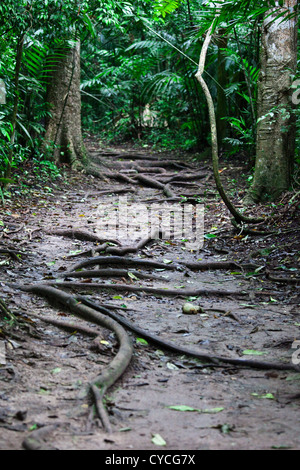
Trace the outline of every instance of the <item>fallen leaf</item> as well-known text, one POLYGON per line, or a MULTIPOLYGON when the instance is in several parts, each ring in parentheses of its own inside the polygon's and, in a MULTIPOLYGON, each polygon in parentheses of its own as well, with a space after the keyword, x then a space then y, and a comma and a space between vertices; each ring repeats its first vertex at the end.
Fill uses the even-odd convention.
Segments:
POLYGON ((255 350, 244 350, 243 353, 245 355, 258 355, 256 356, 263 355, 267 354, 269 353, 255 350))
POLYGON ((257 398, 268 399, 274 399, 274 395, 272 393, 268 393, 260 395, 257 393, 253 393, 250 395, 257 397, 257 398))
POLYGON ((164 440, 160 434, 153 434, 152 437, 153 435, 152 439, 152 443, 158 446, 164 446, 166 445, 166 441, 164 440))
POLYGON ((140 344, 147 345, 148 345, 148 343, 145 339, 141 338, 136 338, 136 342, 140 344))

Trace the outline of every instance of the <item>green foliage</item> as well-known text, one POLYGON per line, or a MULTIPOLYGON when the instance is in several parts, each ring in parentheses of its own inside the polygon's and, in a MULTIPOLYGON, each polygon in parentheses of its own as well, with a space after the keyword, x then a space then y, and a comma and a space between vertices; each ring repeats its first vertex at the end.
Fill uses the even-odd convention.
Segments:
MULTIPOLYGON (((214 20, 216 38, 221 28, 228 40, 226 49, 222 49, 227 76, 225 85, 227 134, 225 141, 231 153, 245 150, 252 154, 255 141, 257 80, 259 72, 259 32, 263 17, 271 6, 278 7, 274 0, 253 0, 205 2, 201 0, 134 0, 130 1, 76 0, 6 0, 0 4, 0 77, 6 82, 6 105, 0 105, 0 178, 4 178, 8 165, 14 170, 27 159, 34 159, 36 171, 55 176, 60 172, 51 165, 51 153, 42 154, 40 149, 47 121, 51 112, 47 105, 47 85, 67 48, 80 37, 82 48, 82 122, 85 131, 99 134, 103 138, 122 141, 130 139, 141 144, 173 149, 204 150, 209 140, 209 124, 206 103, 195 77, 204 34, 214 20), (18 86, 16 86, 16 55, 21 37, 24 41, 18 86), (18 105, 15 134, 12 119, 16 97, 18 105), (220 15, 215 19, 217 10, 220 15), (9 153, 13 158, 8 161, 9 153)), ((206 80, 216 103, 220 86, 217 81, 218 65, 218 45, 216 40, 209 47, 206 70, 206 80)), ((297 137, 299 158, 300 129, 298 125, 297 137)))
POLYGON ((54 180, 62 176, 60 171, 56 164, 54 162, 47 160, 34 159, 33 161, 34 165, 34 173, 40 177, 41 178, 45 180, 49 179, 54 180))

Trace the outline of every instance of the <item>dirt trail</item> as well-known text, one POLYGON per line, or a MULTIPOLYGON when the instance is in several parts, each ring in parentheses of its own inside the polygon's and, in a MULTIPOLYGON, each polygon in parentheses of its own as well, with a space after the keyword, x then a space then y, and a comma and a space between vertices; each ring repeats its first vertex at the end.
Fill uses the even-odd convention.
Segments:
MULTIPOLYGON (((0 449, 19 449, 36 433, 42 448, 73 449, 130 450, 264 449, 281 448, 299 449, 299 388, 300 372, 290 370, 260 369, 224 363, 214 363, 163 349, 129 331, 134 347, 133 358, 124 374, 106 393, 105 403, 113 433, 107 434, 93 414, 90 397, 85 395, 86 387, 115 356, 118 348, 114 335, 108 330, 76 318, 60 305, 54 306, 45 298, 15 287, 29 284, 51 282, 62 289, 62 282, 80 282, 76 291, 63 287, 64 291, 79 294, 118 313, 136 326, 166 341, 213 356, 287 364, 292 364, 292 357, 297 358, 294 341, 299 340, 299 283, 295 282, 299 260, 299 218, 295 212, 286 212, 282 203, 283 218, 271 228, 276 233, 260 235, 239 233, 232 225, 227 210, 216 195, 209 165, 167 155, 120 148, 102 150, 90 145, 96 172, 106 173, 103 179, 66 172, 60 183, 30 189, 27 198, 22 195, 8 202, 2 216, 1 246, 25 251, 19 258, 0 253, 0 273, 1 297, 23 324, 8 336, 2 327, 0 334, 0 449), (168 201, 169 207, 182 212, 181 200, 191 207, 204 207, 204 245, 199 230, 200 211, 192 219, 193 233, 179 233, 174 237, 150 238, 135 251, 122 249, 137 245, 131 230, 141 226, 145 234, 152 221, 144 213, 153 206, 165 232, 170 222, 166 214, 158 214, 160 205, 168 201), (122 261, 113 266, 103 264, 81 268, 85 270, 102 269, 98 278, 69 273, 72 268, 92 256, 121 256, 120 260, 135 259, 159 262, 159 267, 128 266, 122 261), (126 207, 131 212, 130 233, 124 236, 124 226, 114 231, 114 216, 126 207), (42 317, 75 323, 75 330, 67 331, 42 321, 42 317), (93 337, 78 332, 78 325, 87 326, 99 335, 95 344, 93 337), (99 240, 81 240, 77 233, 69 234, 73 229, 98 236, 99 240), (188 303, 202 308, 195 314, 186 314, 182 308, 188 303), (293 278, 291 282, 274 282, 269 278, 276 275, 293 278), (200 269, 199 263, 220 263, 210 268, 200 269), (94 283, 106 284, 108 288, 96 289, 94 283), (198 269, 193 269, 192 263, 198 263, 198 269), (47 430, 44 438, 38 433, 47 430)), ((224 179, 240 181, 241 168, 233 168, 224 179)), ((238 202, 240 197, 235 188, 229 187, 238 202)))

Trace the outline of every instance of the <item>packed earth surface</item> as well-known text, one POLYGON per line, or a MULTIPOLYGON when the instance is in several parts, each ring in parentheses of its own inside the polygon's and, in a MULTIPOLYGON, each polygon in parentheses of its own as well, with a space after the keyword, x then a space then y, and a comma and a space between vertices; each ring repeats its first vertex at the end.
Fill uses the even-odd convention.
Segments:
MULTIPOLYGON (((42 449, 77 450, 144 450, 299 449, 300 359, 299 261, 300 257, 299 222, 299 205, 291 192, 275 203, 247 208, 245 212, 265 218, 265 222, 254 226, 234 226, 229 212, 216 191, 210 160, 176 152, 161 152, 124 146, 103 147, 93 139, 86 141, 93 160, 94 175, 61 167, 61 178, 50 180, 34 174, 25 165, 21 174, 22 190, 12 185, 1 210, 0 241, 0 276, 1 298, 11 315, 0 316, 0 450, 42 449), (133 346, 133 354, 124 372, 106 391, 103 402, 108 423, 106 427, 96 411, 95 401, 88 387, 117 354, 119 345, 112 331, 76 316, 53 297, 48 298, 27 287, 46 285, 74 296, 79 295, 117 315, 138 329, 124 327, 133 346), (192 232, 168 233, 170 221, 158 207, 166 205, 182 214, 184 205, 193 208, 192 232), (148 213, 151 206, 161 224, 157 234, 140 243, 151 224, 148 213), (130 212, 125 228, 116 222, 121 206, 130 212), (139 264, 140 260, 158 262, 153 267, 139 264), (114 264, 109 265, 108 257, 115 258, 114 264), (137 226, 144 236, 137 236, 137 226), (126 230, 135 223, 134 230, 126 230)), ((220 161, 220 169, 227 192, 240 211, 247 186, 246 177, 248 169, 242 159, 233 161, 220 161)))

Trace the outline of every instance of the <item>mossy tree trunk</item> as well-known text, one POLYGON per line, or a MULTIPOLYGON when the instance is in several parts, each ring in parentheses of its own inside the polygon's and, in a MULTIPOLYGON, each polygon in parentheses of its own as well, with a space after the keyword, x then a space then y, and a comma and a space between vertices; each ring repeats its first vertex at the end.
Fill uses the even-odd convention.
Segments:
POLYGON ((63 48, 57 51, 57 55, 60 59, 50 80, 47 92, 47 101, 50 106, 51 117, 47 121, 43 152, 47 152, 48 158, 52 157, 56 163, 66 163, 73 167, 84 167, 88 162, 87 152, 84 145, 81 126, 81 105, 80 82, 80 43, 79 40, 73 48, 63 48))
MULTIPOLYGON (((246 203, 258 202, 267 199, 274 200, 290 187, 295 148, 295 122, 292 110, 291 94, 292 74, 296 71, 297 59, 297 18, 284 19, 283 17, 276 19, 278 15, 278 6, 271 15, 267 15, 264 21, 262 31, 261 58, 261 71, 258 86, 258 117, 256 145, 256 158, 254 178, 253 183, 245 200, 246 203)), ((297 5, 297 0, 286 0, 281 8, 282 13, 286 12, 290 13, 297 5)))

